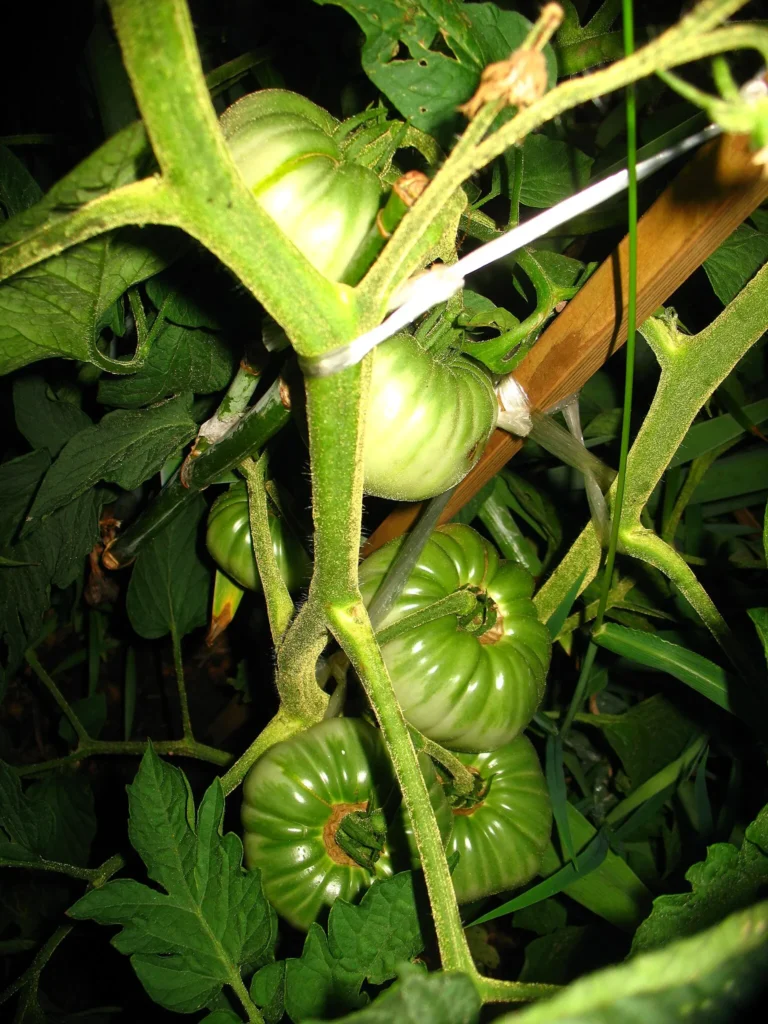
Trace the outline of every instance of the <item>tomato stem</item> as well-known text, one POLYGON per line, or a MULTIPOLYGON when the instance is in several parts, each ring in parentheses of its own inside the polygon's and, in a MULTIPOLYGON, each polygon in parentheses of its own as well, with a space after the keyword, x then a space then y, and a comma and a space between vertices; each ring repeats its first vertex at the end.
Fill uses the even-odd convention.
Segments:
POLYGON ((379 646, 383 647, 395 639, 408 633, 413 630, 440 618, 452 615, 457 617, 457 624, 463 618, 476 615, 477 599, 468 589, 462 589, 436 601, 426 607, 401 618, 385 628, 377 631, 376 636, 379 646))

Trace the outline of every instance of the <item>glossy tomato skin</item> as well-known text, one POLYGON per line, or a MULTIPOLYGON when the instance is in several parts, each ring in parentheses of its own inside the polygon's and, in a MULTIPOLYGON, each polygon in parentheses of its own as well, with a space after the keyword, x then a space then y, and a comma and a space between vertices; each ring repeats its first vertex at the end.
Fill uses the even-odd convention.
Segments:
MULTIPOLYGON (((387 843, 372 872, 353 862, 333 840, 334 828, 346 810, 363 809, 372 798, 376 806, 390 807, 398 786, 380 733, 362 720, 333 717, 270 749, 253 767, 244 781, 242 815, 246 866, 261 869, 264 892, 277 911, 295 927, 305 930, 339 897, 352 901, 376 879, 419 864, 408 818, 402 804, 387 813, 387 843)), ((420 761, 444 841, 448 842, 452 821, 451 809, 429 759, 421 754, 420 761)))
POLYGON ((478 461, 497 421, 498 403, 490 376, 484 367, 460 353, 439 359, 424 350, 414 338, 403 333, 375 348, 366 422, 364 457, 364 488, 367 493, 395 500, 419 500, 437 495, 460 481, 478 461))
MULTIPOLYGON (((429 738, 451 749, 474 752, 497 748, 511 741, 528 725, 543 697, 551 650, 549 631, 538 619, 532 599, 533 577, 519 565, 501 561, 493 545, 468 526, 450 523, 432 533, 402 593, 381 626, 385 626, 423 608, 467 585, 477 587, 494 601, 500 617, 491 636, 478 637, 458 628, 456 616, 446 616, 414 629, 384 645, 382 653, 406 719, 429 738)), ((401 538, 383 546, 360 565, 360 587, 366 605, 372 599, 402 542, 401 538)))
MULTIPOLYGON (((252 545, 250 527, 247 488, 245 482, 240 481, 234 484, 216 499, 210 510, 207 527, 206 541, 209 552, 221 570, 244 588, 257 591, 262 589, 252 545)), ((290 591, 295 591, 308 583, 311 572, 311 564, 301 544, 282 519, 270 512, 269 525, 274 553, 283 578, 290 591)))
POLYGON ((334 280, 340 280, 378 212, 381 190, 378 176, 368 168, 346 161, 332 134, 338 123, 330 114, 303 97, 285 90, 267 89, 244 97, 227 110, 221 118, 221 126, 233 157, 243 177, 262 207, 296 246, 321 273, 334 280))
POLYGON ((453 833, 448 848, 448 853, 457 852, 461 855, 452 877, 459 904, 465 903, 522 886, 538 873, 551 834, 552 812, 547 787, 536 752, 527 737, 520 736, 494 752, 459 756, 461 761, 478 772, 489 786, 486 798, 473 807, 454 811, 453 833))

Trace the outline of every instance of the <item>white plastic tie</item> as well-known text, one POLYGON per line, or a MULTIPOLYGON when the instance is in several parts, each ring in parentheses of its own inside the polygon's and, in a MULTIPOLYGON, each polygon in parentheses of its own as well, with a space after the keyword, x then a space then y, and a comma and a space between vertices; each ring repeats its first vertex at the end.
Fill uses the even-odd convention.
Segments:
POLYGON ((496 388, 496 392, 500 408, 497 423, 505 430, 519 437, 526 437, 532 430, 532 422, 530 402, 522 386, 509 374, 502 378, 496 388))

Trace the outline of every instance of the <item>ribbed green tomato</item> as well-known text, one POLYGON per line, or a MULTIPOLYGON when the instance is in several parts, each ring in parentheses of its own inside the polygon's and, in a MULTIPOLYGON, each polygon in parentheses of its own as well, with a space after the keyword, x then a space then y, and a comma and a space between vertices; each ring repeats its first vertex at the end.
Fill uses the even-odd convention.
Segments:
POLYGON ((550 838, 552 819, 551 805, 545 781, 536 752, 527 737, 520 736, 492 753, 465 754, 459 755, 461 761, 482 776, 487 794, 472 806, 454 808, 453 832, 448 849, 448 853, 457 852, 461 855, 452 876, 459 903, 465 903, 522 886, 537 874, 550 838))
POLYGON ((341 278, 378 212, 381 190, 378 176, 368 168, 346 162, 332 134, 338 123, 330 114, 307 99, 286 90, 268 89, 244 97, 222 114, 221 126, 233 156, 247 184, 261 205, 296 246, 319 271, 335 281, 341 278))
MULTIPOLYGON (((221 570, 244 588, 257 591, 262 589, 252 545, 246 482, 238 481, 216 499, 209 512, 206 540, 208 550, 221 570)), ((285 583, 290 591, 298 590, 308 582, 311 574, 311 563, 301 544, 283 520, 270 512, 269 526, 275 556, 285 583)))
MULTIPOLYGON (((376 879, 419 864, 407 813, 397 798, 399 794, 391 764, 379 732, 362 720, 331 718, 269 749, 251 770, 244 781, 242 815, 246 866, 261 869, 264 892, 277 911, 295 927, 306 930, 337 897, 352 901, 376 879), (385 810, 386 838, 381 855, 370 867, 362 867, 336 840, 348 814, 366 810, 370 801, 385 810)), ((420 761, 444 842, 449 838, 453 814, 429 759, 421 754, 420 761)))
POLYGON ((498 403, 489 374, 481 365, 458 352, 439 360, 408 335, 400 335, 376 347, 366 421, 364 456, 364 488, 367 493, 396 500, 419 500, 437 495, 460 481, 478 461, 497 421, 498 403))
MULTIPOLYGON (((516 564, 501 561, 493 545, 467 525, 451 524, 436 529, 424 548, 404 590, 381 625, 386 627, 409 614, 420 610, 462 588, 477 588, 480 599, 488 602, 488 629, 476 636, 453 615, 447 615, 413 629, 384 645, 381 650, 406 719, 425 735, 448 748, 476 752, 495 749, 511 741, 529 723, 543 696, 552 645, 546 626, 539 621, 531 598, 534 583, 531 574, 516 564)), ((383 546, 360 565, 360 586, 365 604, 371 601, 402 542, 401 538, 383 546)))

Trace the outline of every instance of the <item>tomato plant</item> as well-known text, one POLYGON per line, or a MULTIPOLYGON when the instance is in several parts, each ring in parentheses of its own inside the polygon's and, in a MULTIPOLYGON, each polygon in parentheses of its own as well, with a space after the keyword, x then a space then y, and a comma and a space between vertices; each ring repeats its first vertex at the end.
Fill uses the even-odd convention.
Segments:
MULTIPOLYGON (((246 864, 261 869, 265 893, 281 914, 294 926, 305 929, 339 897, 351 901, 376 878, 387 878, 396 870, 418 865, 418 853, 386 750, 377 731, 361 719, 330 719, 273 748, 254 766, 244 783, 242 815, 246 864)), ((451 831, 451 812, 429 758, 422 757, 421 762, 442 836, 447 841, 451 831)))
MULTIPOLYGON (((501 562, 493 546, 473 529, 459 524, 442 527, 427 543, 402 592, 381 626, 386 627, 465 587, 476 595, 478 605, 462 620, 451 614, 414 628, 384 645, 381 649, 406 719, 426 736, 452 749, 474 751, 504 746, 528 725, 542 699, 552 646, 546 627, 539 620, 532 600, 533 578, 519 565, 501 562)), ((395 540, 372 555, 360 566, 360 583, 364 599, 371 600, 401 545, 395 540)))
POLYGON ((28 30, 7 36, 28 59, 0 133, 0 380, 4 401, 0 526, 0 867, 11 881, 0 913, 1 1011, 19 1024, 51 1018, 201 1019, 210 1024, 418 1018, 422 1024, 476 1024, 485 1003, 514 1003, 514 1021, 651 1019, 744 1018, 763 975, 768 928, 764 670, 766 541, 765 360, 768 311, 766 129, 768 30, 737 0, 671 5, 618 3, 333 0, 217 5, 207 0, 111 0, 47 9, 44 34, 34 4, 18 10, 28 30), (660 150, 670 175, 606 200, 617 166, 658 167, 660 150), (234 619, 245 586, 262 590, 234 619), (603 191, 599 208, 582 202, 589 185, 603 191), (116 928, 109 944, 86 920, 116 928))

